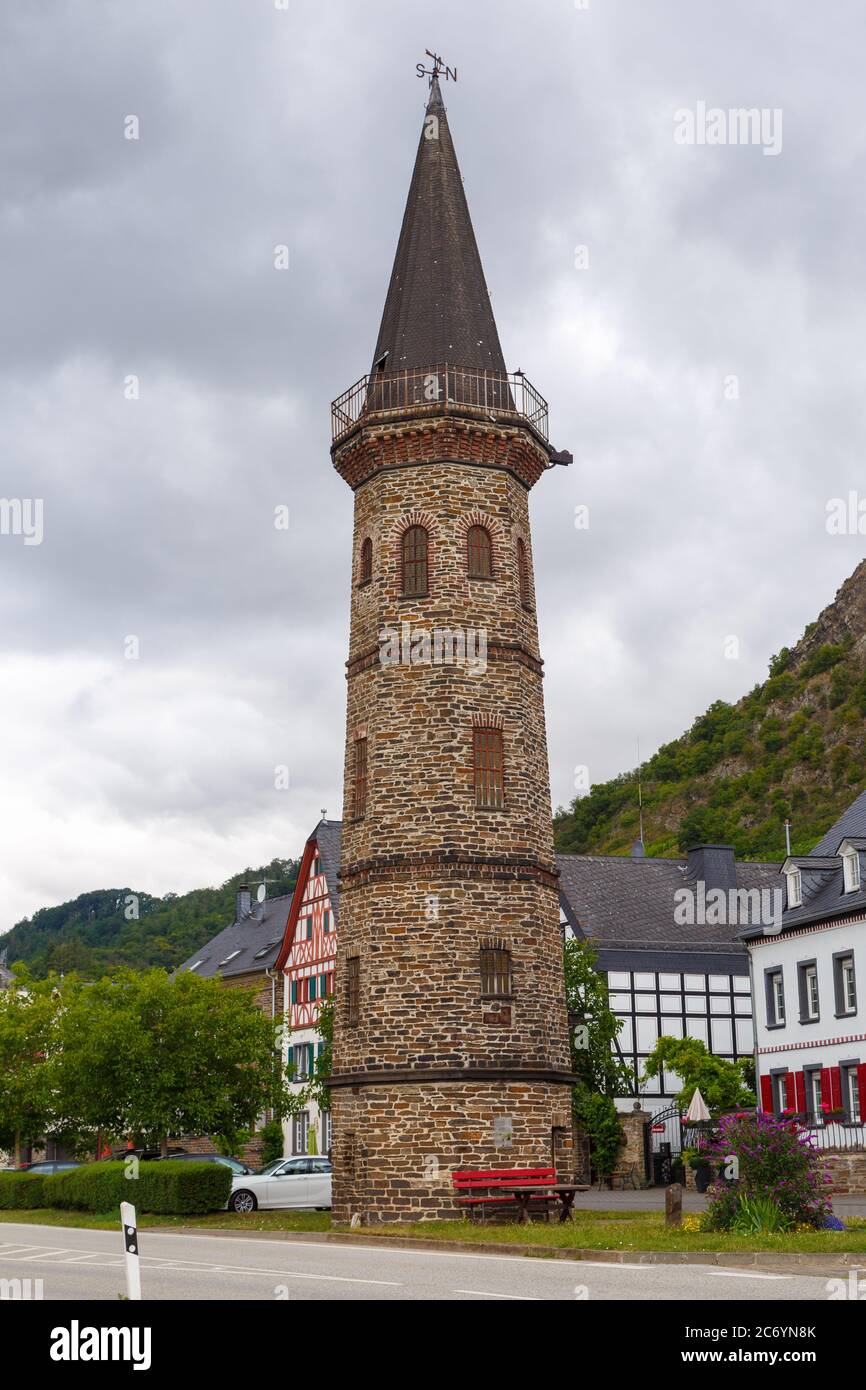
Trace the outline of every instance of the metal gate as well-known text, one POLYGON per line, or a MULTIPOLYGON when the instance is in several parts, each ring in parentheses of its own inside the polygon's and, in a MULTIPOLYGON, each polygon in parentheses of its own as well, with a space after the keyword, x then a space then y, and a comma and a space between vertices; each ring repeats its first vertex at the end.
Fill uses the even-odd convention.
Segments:
POLYGON ((650 1178, 654 1185, 669 1185, 672 1180, 672 1163, 682 1154, 683 1142, 682 1116, 679 1105, 673 1105, 655 1113, 650 1126, 651 1134, 651 1169, 650 1178))

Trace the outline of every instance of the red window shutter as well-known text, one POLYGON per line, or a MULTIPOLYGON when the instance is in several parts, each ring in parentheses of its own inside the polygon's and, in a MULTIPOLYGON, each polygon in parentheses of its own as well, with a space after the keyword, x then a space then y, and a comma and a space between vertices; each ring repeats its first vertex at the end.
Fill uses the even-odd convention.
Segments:
POLYGON ((829 1109, 832 1105, 832 1073, 830 1068, 821 1068, 821 1100, 822 1108, 826 1105, 829 1109))
POLYGON ((794 1073, 790 1071, 786 1073, 785 1082, 786 1107, 792 1110, 796 1109, 795 1080, 794 1073))
POLYGON ((842 1094, 841 1069, 837 1066, 830 1069, 830 1102, 833 1109, 841 1109, 843 1105, 842 1094))
POLYGON ((796 1105, 797 1111, 801 1113, 805 1111, 806 1107, 805 1078, 802 1069, 794 1074, 796 1105))
POLYGON ((773 1114, 772 1080, 770 1076, 762 1076, 760 1079, 760 1085, 762 1109, 769 1114, 773 1114))
POLYGON ((857 1067, 858 1088, 859 1096, 860 1117, 861 1123, 866 1115, 866 1063, 860 1063, 857 1067))

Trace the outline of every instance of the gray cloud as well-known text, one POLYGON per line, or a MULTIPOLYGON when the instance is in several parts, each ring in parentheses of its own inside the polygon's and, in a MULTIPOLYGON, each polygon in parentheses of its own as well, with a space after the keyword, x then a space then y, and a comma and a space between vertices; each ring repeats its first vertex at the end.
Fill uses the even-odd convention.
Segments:
POLYGON ((855 0, 836 4, 831 19, 811 5, 590 0, 590 5, 442 0, 433 37, 426 8, 412 0, 293 0, 285 13, 266 0, 52 4, 7 9, 0 21, 0 266, 5 314, 0 336, 1 495, 45 498, 45 543, 0 536, 0 786, 0 924, 93 885, 124 882, 156 892, 223 878, 244 862, 295 853, 323 806, 340 811, 352 496, 329 467, 329 401, 366 369, 379 321, 424 105, 414 66, 432 37, 460 74, 445 96, 506 356, 549 397, 554 443, 574 450, 575 466, 544 478, 532 500, 554 802, 570 801, 575 763, 604 779, 680 731, 715 697, 736 698, 763 675, 769 653, 796 637, 862 556, 863 538, 829 538, 824 527, 825 501, 863 483, 864 410, 861 59, 866 22, 855 0), (675 145, 674 112, 697 103, 783 109, 783 152, 675 145), (290 765, 291 790, 275 791, 273 767, 290 765), (591 506, 590 530, 574 530, 575 504, 591 506), (273 529, 276 505, 290 506, 289 532, 273 529), (126 115, 139 116, 141 139, 123 139, 126 115), (140 377, 140 400, 124 400, 124 378, 140 377), (739 635, 741 659, 725 660, 723 640, 739 635), (277 244, 290 247, 290 270, 273 268, 277 244), (142 643, 138 662, 123 659, 128 634, 142 643), (575 246, 587 245, 590 268, 574 269, 575 246), (729 376, 739 378, 739 400, 724 399, 729 376))

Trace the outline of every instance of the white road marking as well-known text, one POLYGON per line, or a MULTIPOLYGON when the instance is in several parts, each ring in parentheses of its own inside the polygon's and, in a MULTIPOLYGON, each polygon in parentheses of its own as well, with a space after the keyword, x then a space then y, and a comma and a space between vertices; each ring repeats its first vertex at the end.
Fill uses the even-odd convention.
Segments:
POLYGON ((464 1294, 477 1297, 486 1298, 525 1301, 542 1301, 535 1296, 521 1295, 516 1295, 464 1289, 455 1289, 454 1293, 464 1294))
MULTIPOLYGON (((624 1269, 646 1271, 651 1270, 655 1265, 649 1262, 641 1263, 627 1263, 616 1261, 593 1261, 583 1260, 579 1262, 581 1268, 601 1268, 611 1270, 624 1269)), ((668 1264, 664 1268, 671 1268, 668 1264)))
MULTIPOLYGON (((387 1287, 403 1287, 403 1282, 276 1269, 229 1265, 212 1262, 179 1260, 174 1262, 167 1262, 156 1256, 142 1256, 142 1265, 146 1270, 185 1273, 217 1273, 235 1275, 260 1275, 280 1279, 291 1279, 373 1285, 387 1287)), ((74 1252, 65 1248, 54 1248, 23 1247, 24 1254, 8 1256, 10 1263, 37 1262, 62 1266, 79 1263, 85 1258, 91 1262, 89 1267, 117 1268, 124 1263, 124 1256, 113 1256, 106 1252, 74 1252)), ((0 1252, 1 1264, 6 1252, 0 1252)))
POLYGON ((729 1270, 713 1269, 708 1272, 717 1277, 747 1278, 762 1280, 789 1280, 798 1276, 785 1276, 780 1274, 764 1273, 735 1270, 729 1270))
POLYGON ((23 1252, 13 1256, 4 1255, 5 1258, 11 1258, 18 1262, 38 1261, 47 1258, 54 1259, 59 1256, 73 1253, 67 1247, 39 1247, 27 1247, 28 1253, 23 1252))

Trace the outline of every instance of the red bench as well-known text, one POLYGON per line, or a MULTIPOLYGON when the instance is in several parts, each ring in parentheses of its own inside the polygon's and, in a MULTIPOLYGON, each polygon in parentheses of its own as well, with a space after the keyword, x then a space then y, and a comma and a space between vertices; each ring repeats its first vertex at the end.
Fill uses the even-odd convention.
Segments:
POLYGON ((459 1205, 480 1209, 483 1220, 485 1210, 491 1206, 506 1204, 519 1205, 512 1192, 501 1190, 519 1187, 539 1187, 538 1195, 531 1194, 531 1202, 547 1203, 559 1201, 557 1194, 547 1191, 556 1181, 556 1171, 553 1167, 501 1170, 461 1170, 452 1172, 452 1181, 454 1189, 461 1194, 456 1199, 459 1205))

